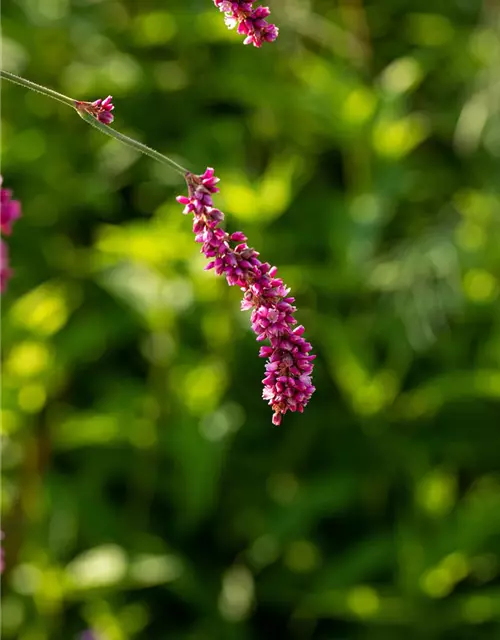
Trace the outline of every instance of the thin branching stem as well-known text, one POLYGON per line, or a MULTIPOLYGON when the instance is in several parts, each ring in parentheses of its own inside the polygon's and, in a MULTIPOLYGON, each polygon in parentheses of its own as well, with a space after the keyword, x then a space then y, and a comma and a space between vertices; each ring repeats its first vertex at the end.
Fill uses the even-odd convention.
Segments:
POLYGON ((129 146, 163 164, 170 166, 184 177, 189 171, 168 157, 140 142, 121 133, 107 125, 99 121, 92 115, 82 110, 76 110, 82 119, 103 133, 129 146))
POLYGON ((56 100, 76 110, 79 116, 89 124, 103 133, 115 139, 161 163, 169 166, 179 173, 184 177, 189 171, 173 160, 142 143, 119 132, 106 124, 102 123, 89 113, 81 108, 82 103, 48 88, 6 71, 0 69, 0 77, 22 86, 56 100))
POLYGON ((6 71, 0 69, 0 77, 30 89, 34 91, 56 100, 75 109, 75 100, 58 92, 6 71))

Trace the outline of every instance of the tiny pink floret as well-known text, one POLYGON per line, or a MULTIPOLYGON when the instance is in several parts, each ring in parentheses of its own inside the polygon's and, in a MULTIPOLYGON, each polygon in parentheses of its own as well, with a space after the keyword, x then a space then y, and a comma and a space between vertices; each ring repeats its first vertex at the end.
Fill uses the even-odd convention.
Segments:
POLYGON ((312 345, 303 338, 305 329, 302 325, 296 326, 294 298, 289 295, 290 290, 277 275, 277 268, 260 260, 258 252, 248 246, 246 237, 240 230, 230 235, 218 226, 224 218, 224 214, 213 206, 212 195, 220 190, 215 186, 219 181, 212 168, 208 168, 203 175, 186 174, 189 196, 178 196, 177 201, 184 206, 183 214, 193 214, 193 230, 196 242, 202 244, 201 251, 209 260, 205 270, 214 269, 218 275, 224 275, 229 285, 238 286, 243 291, 242 310, 251 310, 251 326, 259 342, 265 340, 271 343, 260 348, 259 355, 266 360, 263 397, 273 409, 273 424, 279 425, 283 416, 287 411, 302 412, 315 390, 311 377, 315 355, 311 355, 312 345))
POLYGON ((115 118, 111 112, 115 109, 112 103, 112 96, 108 96, 104 99, 98 99, 93 102, 75 101, 75 109, 88 113, 104 124, 108 125, 112 123, 115 118))

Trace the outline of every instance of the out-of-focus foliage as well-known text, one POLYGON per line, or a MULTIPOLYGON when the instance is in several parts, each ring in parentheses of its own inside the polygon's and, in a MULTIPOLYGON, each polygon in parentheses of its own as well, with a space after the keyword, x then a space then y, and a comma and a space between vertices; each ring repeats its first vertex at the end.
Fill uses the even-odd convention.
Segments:
POLYGON ((175 195, 186 190, 177 175, 94 131, 66 107, 20 87, 2 82, 2 175, 25 212, 9 243, 14 276, 3 299, 2 519, 7 569, 3 577, 2 638, 22 640, 70 640, 87 627, 99 631, 105 640, 205 640, 283 638, 302 640, 489 640, 500 636, 500 7, 495 1, 269 0, 281 36, 273 46, 245 47, 208 0, 6 0, 2 3, 3 67, 83 101, 114 95, 116 128, 166 153, 198 173, 213 165, 223 181, 217 203, 227 214, 230 229, 242 228, 265 260, 277 265, 296 295, 300 318, 317 353, 316 393, 304 415, 287 415, 280 428, 272 428, 270 410, 260 398, 263 364, 236 291, 202 270, 203 263, 175 195))

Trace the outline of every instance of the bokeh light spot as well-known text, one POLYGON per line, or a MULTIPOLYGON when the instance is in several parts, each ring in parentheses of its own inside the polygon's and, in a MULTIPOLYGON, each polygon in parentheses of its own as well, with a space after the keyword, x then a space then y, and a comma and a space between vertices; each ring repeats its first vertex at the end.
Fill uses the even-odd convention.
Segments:
POLYGON ((47 397, 46 391, 42 385, 38 384, 29 384, 21 388, 18 395, 18 402, 20 409, 27 413, 36 413, 45 405, 47 397))
POLYGON ((350 591, 347 596, 347 605, 358 617, 365 618, 371 617, 376 614, 380 606, 380 600, 378 594, 372 587, 366 586, 358 586, 351 590, 350 591))
POLYGON ((172 15, 164 11, 154 11, 156 12, 147 13, 140 15, 135 19, 133 30, 134 36, 137 43, 144 46, 151 46, 163 44, 169 41, 175 34, 177 30, 176 23, 172 15))
POLYGON ((463 615, 466 621, 473 624, 480 624, 488 621, 495 615, 498 610, 498 606, 494 606, 492 598, 484 595, 474 595, 467 598, 462 607, 463 615))
POLYGON ((25 341, 14 346, 11 350, 6 364, 7 372, 11 375, 26 378, 36 376, 47 369, 51 360, 51 355, 49 349, 44 343, 32 341, 25 341))
POLYGON ((74 590, 85 589, 105 586, 115 584, 120 581, 125 577, 127 570, 127 560, 124 552, 118 545, 105 545, 90 550, 83 553, 74 560, 67 566, 66 571, 68 576, 72 581, 74 590))
POLYGON ((291 543, 286 550, 284 562, 287 567, 292 571, 296 573, 304 573, 312 571, 317 567, 320 561, 320 556, 318 548, 313 543, 308 540, 298 540, 291 543))
POLYGON ((242 620, 248 616, 254 597, 254 583, 252 573, 245 567, 241 565, 232 567, 226 571, 223 577, 222 590, 219 599, 219 609, 223 617, 234 622, 242 620))
POLYGON ((498 283, 494 276, 490 273, 483 269, 471 269, 464 275, 463 285, 465 293, 470 300, 480 303, 490 302, 496 298, 498 294, 498 283))

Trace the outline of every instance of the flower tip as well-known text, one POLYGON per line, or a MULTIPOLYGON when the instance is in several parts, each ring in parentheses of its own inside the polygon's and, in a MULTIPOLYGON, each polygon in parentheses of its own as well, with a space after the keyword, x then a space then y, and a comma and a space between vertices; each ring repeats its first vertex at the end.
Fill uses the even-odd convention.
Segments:
POLYGON ((235 1, 223 0, 214 0, 214 4, 219 10, 225 14, 224 22, 229 29, 237 28, 237 32, 241 35, 245 35, 244 45, 252 44, 259 49, 264 42, 271 42, 277 39, 278 33, 278 29, 276 25, 267 23, 265 19, 269 16, 271 12, 269 8, 260 6, 256 8, 252 8, 253 2, 239 0, 235 1))
POLYGON ((75 101, 75 107, 80 116, 83 113, 87 113, 93 116, 100 122, 107 125, 111 124, 114 120, 114 116, 110 112, 114 110, 114 106, 112 103, 112 96, 110 95, 103 99, 100 98, 92 102, 79 101, 75 101))

